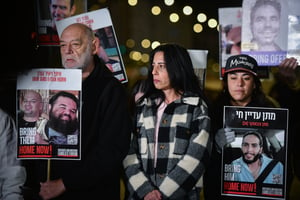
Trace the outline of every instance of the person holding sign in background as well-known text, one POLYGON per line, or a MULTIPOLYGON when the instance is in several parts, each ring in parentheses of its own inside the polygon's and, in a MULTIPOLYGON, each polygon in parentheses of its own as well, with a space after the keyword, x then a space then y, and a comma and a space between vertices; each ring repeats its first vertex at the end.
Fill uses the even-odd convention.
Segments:
POLYGON ((125 88, 113 75, 107 68, 101 59, 96 55, 99 45, 92 30, 84 24, 78 23, 74 23, 65 28, 60 35, 60 44, 61 60, 65 69, 82 69, 82 86, 81 131, 81 160, 52 159, 49 168, 49 179, 47 176, 47 166, 48 162, 45 160, 36 160, 36 173, 35 190, 41 199, 57 199, 64 200, 105 198, 110 199, 120 199, 120 181, 122 174, 122 162, 128 152, 130 141, 131 126, 132 124, 128 106, 127 95, 125 88))
POLYGON ((238 106, 261 107, 279 107, 279 104, 274 100, 265 95, 262 89, 262 85, 257 73, 258 66, 256 60, 251 56, 244 54, 240 54, 229 57, 226 62, 224 76, 222 81, 223 85, 223 89, 213 104, 211 113, 212 125, 212 134, 214 134, 214 142, 210 164, 204 176, 204 195, 206 200, 212 200, 221 199, 221 164, 221 151, 224 146, 234 141, 235 137, 235 132, 228 128, 223 128, 223 116, 224 106, 238 106))

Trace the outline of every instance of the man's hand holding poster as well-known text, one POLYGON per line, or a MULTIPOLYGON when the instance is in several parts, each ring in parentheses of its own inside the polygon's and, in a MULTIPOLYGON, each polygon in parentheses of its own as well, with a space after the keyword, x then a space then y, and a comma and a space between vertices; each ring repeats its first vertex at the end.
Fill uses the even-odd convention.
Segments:
POLYGON ((242 107, 228 106, 224 106, 224 128, 229 131, 234 132, 235 137, 234 141, 228 144, 223 148, 222 155, 222 195, 225 196, 246 197, 269 199, 285 199, 286 193, 285 189, 286 185, 286 169, 287 161, 286 154, 288 134, 287 130, 288 122, 288 109, 272 108, 242 107))

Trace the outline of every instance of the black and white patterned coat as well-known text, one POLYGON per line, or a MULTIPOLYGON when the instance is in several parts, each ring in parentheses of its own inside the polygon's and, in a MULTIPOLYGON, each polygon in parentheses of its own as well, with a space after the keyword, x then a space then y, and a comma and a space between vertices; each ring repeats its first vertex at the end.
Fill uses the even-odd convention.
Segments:
POLYGON ((142 199, 148 193, 157 188, 163 195, 163 199, 199 199, 199 183, 209 159, 211 142, 210 133, 210 119, 208 115, 208 108, 204 101, 198 97, 185 96, 167 105, 162 116, 159 127, 157 151, 157 162, 155 170, 154 167, 155 128, 157 107, 155 101, 146 99, 137 106, 136 131, 132 136, 132 141, 130 150, 123 163, 127 179, 127 188, 129 192, 129 199, 142 199))

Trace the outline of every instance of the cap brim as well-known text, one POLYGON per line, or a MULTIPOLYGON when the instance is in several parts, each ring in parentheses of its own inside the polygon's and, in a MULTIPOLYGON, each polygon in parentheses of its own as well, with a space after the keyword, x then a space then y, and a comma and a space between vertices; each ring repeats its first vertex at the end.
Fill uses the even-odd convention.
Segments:
POLYGON ((257 73, 254 72, 250 70, 244 68, 238 67, 236 68, 234 68, 226 70, 224 73, 225 74, 229 72, 238 71, 243 71, 248 72, 256 76, 257 76, 257 73))

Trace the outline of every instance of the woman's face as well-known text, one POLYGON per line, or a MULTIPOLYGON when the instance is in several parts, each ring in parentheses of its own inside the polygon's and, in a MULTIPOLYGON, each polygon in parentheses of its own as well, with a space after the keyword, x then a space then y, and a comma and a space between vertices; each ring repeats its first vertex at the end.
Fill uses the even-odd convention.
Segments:
POLYGON ((154 56, 152 64, 153 68, 152 72, 153 78, 153 83, 156 89, 163 90, 171 89, 171 86, 169 76, 167 71, 166 64, 164 58, 164 53, 160 51, 154 54, 154 56))
POLYGON ((255 88, 255 83, 253 75, 248 72, 238 71, 236 72, 231 72, 227 74, 227 80, 228 90, 231 97, 232 103, 233 105, 240 106, 246 106, 251 100, 252 95, 255 88))
POLYGON ((252 22, 252 31, 253 37, 258 44, 266 45, 274 42, 279 33, 280 25, 280 14, 273 6, 267 5, 265 5, 260 7, 256 10, 252 12, 254 12, 252 22))

